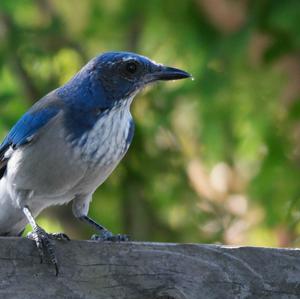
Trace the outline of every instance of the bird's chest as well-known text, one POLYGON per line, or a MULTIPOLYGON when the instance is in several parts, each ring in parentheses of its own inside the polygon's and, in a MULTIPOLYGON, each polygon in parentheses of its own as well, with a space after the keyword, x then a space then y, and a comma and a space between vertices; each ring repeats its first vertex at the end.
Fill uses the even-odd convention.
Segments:
POLYGON ((134 126, 131 115, 128 109, 114 109, 100 117, 94 125, 92 129, 82 135, 76 146, 76 150, 79 154, 81 159, 87 164, 89 169, 106 169, 114 168, 119 161, 120 161, 127 151, 132 139, 134 126))

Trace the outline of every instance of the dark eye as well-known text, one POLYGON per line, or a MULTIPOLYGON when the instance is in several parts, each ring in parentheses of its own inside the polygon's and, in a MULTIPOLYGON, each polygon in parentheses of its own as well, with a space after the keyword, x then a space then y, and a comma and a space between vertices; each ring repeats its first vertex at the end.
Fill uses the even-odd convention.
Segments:
POLYGON ((126 71, 131 74, 133 74, 137 72, 138 66, 137 62, 133 61, 130 61, 126 63, 126 71))

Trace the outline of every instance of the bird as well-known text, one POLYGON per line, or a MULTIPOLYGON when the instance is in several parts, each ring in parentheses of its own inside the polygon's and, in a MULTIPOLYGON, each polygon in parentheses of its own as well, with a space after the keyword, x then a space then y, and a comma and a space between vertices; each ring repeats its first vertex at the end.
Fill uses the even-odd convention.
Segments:
POLYGON ((55 267, 57 276, 59 270, 53 240, 70 240, 65 233, 50 234, 37 224, 36 217, 45 209, 54 205, 60 205, 72 202, 72 210, 75 217, 92 226, 99 233, 94 239, 106 241, 128 241, 127 235, 114 234, 88 216, 89 205, 95 191, 109 176, 125 155, 133 138, 135 125, 130 110, 131 104, 136 94, 146 86, 158 81, 191 78, 190 74, 180 69, 159 64, 144 56, 129 52, 106 52, 93 58, 65 84, 50 92, 34 104, 15 124, 4 139, 0 146, 0 236, 21 236, 28 222, 33 230, 28 236, 35 242, 42 260, 46 256, 55 267))

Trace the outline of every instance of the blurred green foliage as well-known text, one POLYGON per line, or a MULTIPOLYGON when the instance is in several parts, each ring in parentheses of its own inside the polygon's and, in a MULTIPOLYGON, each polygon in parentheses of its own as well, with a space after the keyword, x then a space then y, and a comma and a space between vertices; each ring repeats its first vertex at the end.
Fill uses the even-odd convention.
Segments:
MULTIPOLYGON (((125 159, 109 179, 96 193, 89 214, 115 232, 129 233, 136 240, 195 242, 219 242, 234 244, 296 246, 299 232, 300 166, 300 1, 246 0, 167 0, 163 1, 111 0, 64 0, 0 0, 0 138, 4 136, 19 117, 40 97, 65 82, 90 58, 104 51, 115 50, 133 51, 147 56, 159 62, 182 68, 193 74, 195 80, 161 84, 146 91, 135 100, 132 110, 137 126, 134 141, 125 159)), ((62 229, 75 238, 86 238, 93 232, 72 218, 70 207, 57 207, 45 211, 39 218, 39 222, 50 231, 62 229)))

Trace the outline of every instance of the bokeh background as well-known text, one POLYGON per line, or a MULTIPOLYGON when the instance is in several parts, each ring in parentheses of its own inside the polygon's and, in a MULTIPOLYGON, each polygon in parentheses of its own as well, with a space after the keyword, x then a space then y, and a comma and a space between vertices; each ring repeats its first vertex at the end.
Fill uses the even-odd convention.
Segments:
MULTIPOLYGON (((269 246, 300 246, 300 118, 300 1, 248 0, 153 0, 149 1, 117 0, 0 0, 0 137, 2 138, 21 115, 44 94, 64 83, 92 57, 104 51, 115 50, 133 51, 147 56, 159 62, 182 68, 193 74, 194 80, 161 83, 145 91, 135 99, 132 110, 136 123, 136 133, 132 146, 121 164, 96 193, 89 214, 116 233, 128 233, 135 240, 245 244, 269 246)), ((94 232, 73 217, 69 206, 51 208, 41 214, 37 221, 48 231, 64 231, 74 238, 87 238, 94 232)))

